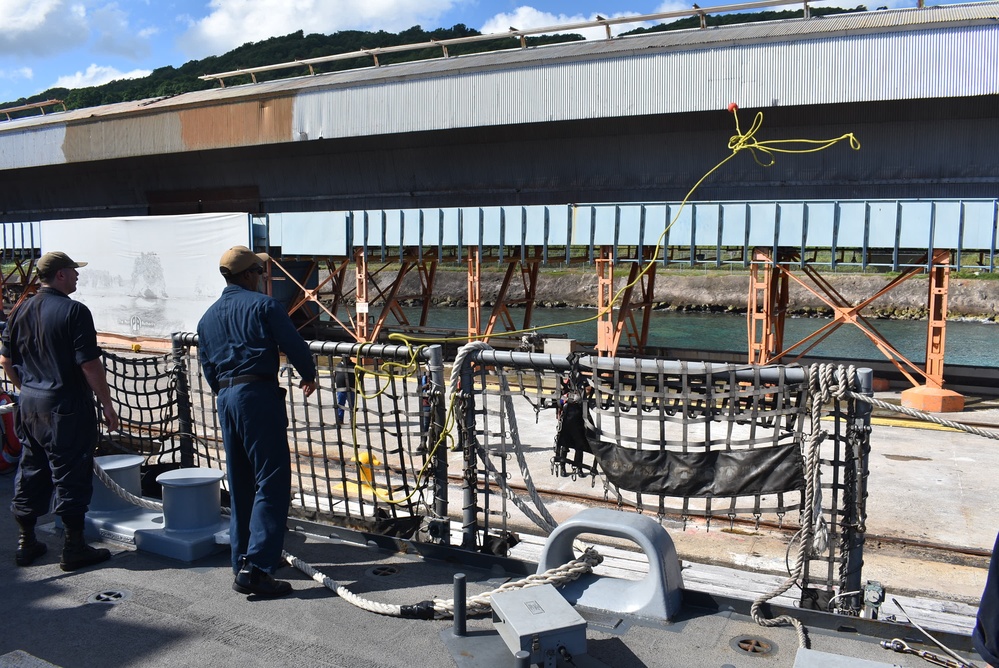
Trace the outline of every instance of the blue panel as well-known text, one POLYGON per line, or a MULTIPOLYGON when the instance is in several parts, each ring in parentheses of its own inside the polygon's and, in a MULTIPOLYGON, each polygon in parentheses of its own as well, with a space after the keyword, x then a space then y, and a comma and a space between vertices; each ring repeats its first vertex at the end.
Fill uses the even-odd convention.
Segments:
POLYGON ((590 247, 592 238, 594 212, 593 206, 587 205, 575 207, 573 214, 570 242, 573 245, 590 247))
POLYGON ((960 247, 960 235, 962 208, 960 201, 942 201, 935 204, 933 243, 934 248, 945 248, 956 249, 960 247))
POLYGON ((443 210, 444 215, 443 220, 443 231, 440 241, 443 245, 452 246, 460 245, 459 230, 459 210, 456 208, 449 208, 443 210))
POLYGON ((692 208, 689 206, 682 206, 678 203, 672 203, 668 205, 668 215, 670 220, 668 234, 668 246, 676 246, 689 247, 692 236, 692 208))
POLYGON ((39 222, 20 222, 18 223, 4 223, 2 226, 2 235, 0 235, 0 241, 4 250, 20 250, 40 248, 39 222))
POLYGON ((479 207, 465 207, 461 209, 461 232, 462 244, 465 246, 475 246, 481 244, 483 236, 480 231, 480 215, 482 211, 479 207))
POLYGON ((482 237, 482 244, 488 246, 498 246, 502 244, 501 229, 503 221, 500 207, 483 207, 481 210, 483 222, 482 237))
MULTIPOLYGON (((309 212, 305 213, 281 213, 281 230, 280 234, 282 251, 285 255, 320 256, 342 256, 347 254, 347 212, 309 212)), ((271 244, 276 246, 271 236, 271 244)))
POLYGON ((441 236, 441 224, 443 209, 422 209, 423 221, 423 231, 421 240, 421 245, 425 247, 435 247, 440 244, 441 236))
POLYGON ((736 204, 721 204, 720 208, 723 215, 722 245, 730 247, 746 247, 746 235, 748 208, 746 204, 738 203, 736 204))
POLYGON ((812 248, 831 248, 833 240, 833 234, 836 212, 839 202, 807 202, 806 206, 808 214, 808 226, 804 246, 812 248))
POLYGON ((927 202, 906 201, 901 203, 902 210, 901 229, 898 245, 902 248, 928 249, 931 239, 930 235, 931 225, 931 204, 927 202))
POLYGON ((544 245, 547 240, 545 237, 545 214, 547 206, 529 206, 524 208, 526 213, 526 231, 524 239, 524 243, 528 245, 544 245))
POLYGON ((550 206, 545 208, 547 208, 549 220, 548 243, 550 245, 562 246, 568 244, 570 222, 573 209, 567 206, 550 206))
POLYGON ((279 213, 273 213, 267 215, 268 233, 268 245, 278 247, 282 246, 283 218, 283 214, 279 213))
POLYGON ((402 244, 403 210, 386 210, 384 220, 384 244, 389 255, 394 256, 397 252, 397 248, 402 244))
POLYGON ((664 204, 652 204, 645 206, 645 228, 644 237, 641 242, 648 246, 661 246, 663 241, 662 236, 667 224, 668 206, 664 204))
POLYGON ((694 239, 696 245, 715 248, 718 244, 719 234, 719 218, 720 210, 717 204, 692 204, 695 222, 694 239))
POLYGON ((964 235, 961 248, 971 250, 991 250, 996 218, 996 206, 995 201, 980 201, 964 202, 964 235))
POLYGON ((402 211, 402 225, 401 238, 403 246, 420 246, 422 241, 421 220, 421 209, 407 209, 402 211))
POLYGON ((896 242, 896 231, 898 216, 898 201, 874 201, 870 203, 868 214, 869 218, 868 248, 895 248, 896 242))
POLYGON ((800 248, 802 243, 804 224, 804 206, 802 202, 779 202, 776 207, 779 215, 778 246, 800 248))
POLYGON ((353 233, 354 247, 359 248, 367 245, 371 245, 366 235, 366 231, 371 227, 380 225, 380 210, 358 210, 353 212, 354 234, 353 233))
POLYGON ((754 247, 758 246, 765 247, 773 247, 775 242, 776 202, 752 202, 749 207, 750 224, 749 237, 749 246, 754 247))
POLYGON ((622 245, 638 245, 642 243, 641 232, 641 224, 642 206, 638 204, 621 204, 619 207, 619 214, 617 244, 622 245))
POLYGON ((525 237, 524 222, 524 209, 520 206, 506 206, 500 208, 503 210, 504 222, 502 233, 503 244, 520 246, 523 242, 525 237))
POLYGON ((616 227, 617 205, 597 205, 595 208, 595 214, 593 234, 593 242, 595 246, 607 245, 612 246, 617 244, 616 227))
POLYGON ((860 248, 864 246, 864 239, 867 211, 866 202, 841 202, 840 209, 839 229, 835 240, 837 248, 860 248))

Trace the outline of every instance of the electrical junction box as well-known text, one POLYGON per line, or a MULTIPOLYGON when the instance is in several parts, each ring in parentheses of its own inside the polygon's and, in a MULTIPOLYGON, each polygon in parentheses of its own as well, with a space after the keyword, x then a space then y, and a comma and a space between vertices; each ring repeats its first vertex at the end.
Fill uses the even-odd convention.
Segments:
POLYGON ((554 667, 564 651, 570 657, 586 654, 586 622, 556 589, 551 583, 537 586, 496 593, 492 598, 493 619, 496 630, 514 655, 521 650, 530 653, 530 663, 554 667))

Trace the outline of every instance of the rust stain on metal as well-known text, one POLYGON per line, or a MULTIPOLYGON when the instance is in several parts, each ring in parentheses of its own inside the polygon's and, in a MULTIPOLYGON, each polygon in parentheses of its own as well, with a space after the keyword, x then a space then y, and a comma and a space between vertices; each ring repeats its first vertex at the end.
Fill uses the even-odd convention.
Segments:
POLYGON ((67 162, 76 162, 175 152, 184 149, 180 142, 180 127, 175 113, 160 114, 109 119, 103 118, 80 123, 67 124, 63 144, 63 153, 67 162))
POLYGON ((286 97, 263 100, 251 100, 233 104, 213 105, 180 111, 182 141, 186 149, 191 150, 283 142, 290 140, 293 112, 293 97, 286 97))

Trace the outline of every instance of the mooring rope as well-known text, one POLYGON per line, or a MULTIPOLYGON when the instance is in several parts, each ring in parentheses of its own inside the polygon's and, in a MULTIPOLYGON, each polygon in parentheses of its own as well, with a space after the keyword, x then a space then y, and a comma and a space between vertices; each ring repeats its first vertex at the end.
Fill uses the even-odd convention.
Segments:
POLYGON ((999 440, 999 432, 989 431, 965 424, 944 419, 925 412, 894 404, 858 393, 849 392, 850 398, 857 399, 876 407, 895 412, 972 434, 991 439, 999 440))
MULTIPOLYGON (((454 615, 454 599, 425 601, 412 605, 385 604, 362 598, 302 560, 286 551, 282 551, 282 557, 286 562, 353 605, 370 612, 387 616, 422 619, 442 619, 454 615)), ((603 557, 590 547, 578 558, 539 574, 534 574, 517 581, 505 583, 495 590, 467 598, 466 609, 470 615, 490 609, 492 596, 499 592, 548 584, 559 586, 577 579, 582 575, 591 572, 594 566, 602 562, 603 557)), ((95 459, 94 472, 110 491, 128 502, 150 510, 163 512, 163 503, 136 496, 125 489, 109 476, 95 459)), ((224 514, 228 514, 228 508, 222 508, 224 514)))
POLYGON ((766 602, 783 594, 796 584, 802 576, 805 564, 810 555, 824 553, 828 546, 829 533, 826 521, 822 514, 820 468, 820 446, 829 433, 821 427, 822 407, 832 399, 841 400, 855 396, 851 389, 857 385, 857 370, 852 366, 825 364, 815 364, 807 369, 807 398, 811 421, 810 433, 805 447, 804 468, 805 484, 801 526, 794 564, 788 578, 774 590, 757 598, 751 606, 751 616, 758 625, 768 627, 790 624, 794 626, 798 637, 799 645, 803 648, 809 648, 808 633, 800 619, 784 614, 774 618, 763 617, 761 608, 766 602))

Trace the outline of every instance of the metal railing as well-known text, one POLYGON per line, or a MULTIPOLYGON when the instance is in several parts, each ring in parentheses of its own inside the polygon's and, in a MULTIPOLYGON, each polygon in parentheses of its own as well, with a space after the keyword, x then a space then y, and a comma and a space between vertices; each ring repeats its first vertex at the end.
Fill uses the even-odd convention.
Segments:
MULTIPOLYGON (((870 372, 860 373, 852 391, 826 397, 816 390, 814 371, 792 366, 734 365, 499 351, 477 342, 461 348, 446 382, 440 348, 315 342, 310 345, 320 370, 318 391, 305 399, 289 367, 278 379, 287 392, 288 434, 292 457, 293 513, 311 520, 391 537, 450 544, 452 518, 459 519, 461 548, 507 556, 520 531, 550 532, 559 522, 548 505, 551 499, 651 514, 664 523, 693 522, 788 534, 803 530, 798 517, 817 507, 829 539, 805 557, 801 575, 802 597, 861 590, 869 445, 869 406, 850 397, 853 391, 870 395, 870 372), (332 371, 342 355, 354 356, 358 373, 356 403, 339 425, 332 371)), ((213 397, 199 368, 195 334, 177 334, 171 356, 105 355, 113 401, 123 419, 122 434, 104 435, 102 449, 110 453, 132 452, 146 456, 148 467, 207 467, 226 470, 226 458, 213 397)), ((857 611, 860 601, 843 595, 838 608, 857 611)))
MULTIPOLYGON (((522 49, 527 49, 526 36, 559 33, 603 27, 609 40, 613 38, 611 27, 623 25, 693 17, 701 17, 701 29, 706 28, 705 17, 708 11, 695 6, 691 9, 609 18, 598 17, 594 20, 527 29, 512 28, 508 33, 494 33, 377 48, 366 49, 257 67, 245 68, 200 76, 199 80, 218 81, 224 88, 225 79, 240 76, 250 76, 253 83, 257 83, 256 74, 294 68, 308 67, 310 76, 315 76, 314 66, 331 62, 361 58, 372 58, 374 67, 380 67, 378 56, 387 54, 411 52, 432 49, 441 49, 441 58, 450 58, 449 48, 460 45, 518 38, 522 49)), ((759 1, 712 7, 709 13, 718 14, 782 6, 803 6, 805 18, 810 17, 808 0, 759 0, 759 1)))

